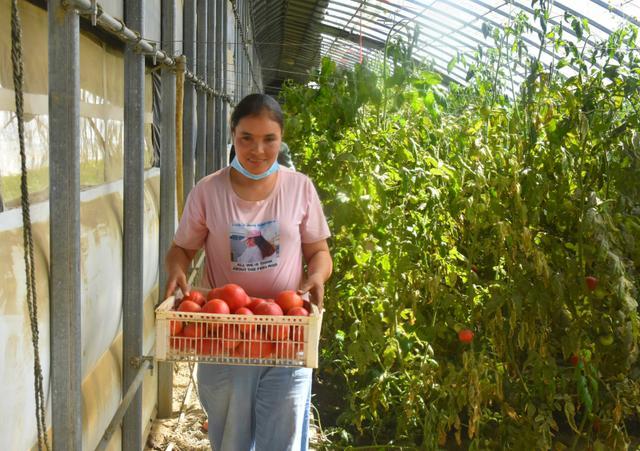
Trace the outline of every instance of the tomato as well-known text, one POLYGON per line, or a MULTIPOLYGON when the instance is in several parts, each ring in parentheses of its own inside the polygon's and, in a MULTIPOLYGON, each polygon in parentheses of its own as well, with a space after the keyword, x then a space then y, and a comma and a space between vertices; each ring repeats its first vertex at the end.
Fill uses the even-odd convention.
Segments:
POLYGON ((191 340, 190 338, 186 338, 182 336, 175 336, 177 337, 172 337, 170 340, 170 347, 173 349, 177 350, 179 352, 185 352, 189 350, 190 348, 189 343, 191 340))
POLYGON ((194 338, 206 336, 207 332, 207 325, 203 323, 195 323, 193 322, 188 324, 183 328, 182 335, 186 337, 190 337, 194 338))
POLYGON ((284 341, 289 337, 290 327, 289 325, 268 325, 268 334, 271 339, 275 341, 284 341))
POLYGON ((598 284, 598 279, 594 276, 586 276, 585 279, 586 284, 589 291, 593 291, 597 288, 598 284))
POLYGON ((255 340, 241 342, 234 352, 234 357, 247 358, 267 358, 274 352, 274 345, 268 341, 266 335, 262 334, 258 334, 255 340))
POLYGON ((202 429, 206 432, 208 432, 208 420, 205 420, 203 424, 202 425, 202 429))
POLYGON ((268 302, 264 299, 258 298, 251 298, 251 301, 246 307, 255 313, 255 310, 257 306, 263 303, 268 302))
POLYGON ((276 358, 291 360, 298 358, 298 354, 301 349, 301 345, 292 341, 284 341, 277 344, 276 347, 276 358))
POLYGON ((200 305, 195 302, 188 300, 181 302, 178 308, 178 311, 185 312, 201 312, 202 309, 200 305))
POLYGON ((207 302, 202 308, 202 313, 219 314, 230 314, 230 308, 226 302, 220 299, 212 299, 207 302))
POLYGON ((286 312, 295 307, 303 307, 303 300, 295 291, 291 290, 286 290, 288 291, 283 291, 278 294, 275 301, 282 309, 285 313, 286 312))
POLYGON ((286 311, 286 315, 289 316, 309 316, 309 312, 303 307, 294 307, 286 311))
POLYGON ((473 331, 469 329, 463 329, 459 331, 458 335, 460 342, 467 344, 471 343, 473 341, 474 335, 473 331))
POLYGON ((264 302, 257 306, 253 313, 260 315, 265 315, 282 316, 283 312, 280 306, 274 302, 264 302))
POLYGON ((204 338, 198 342, 197 346, 197 350, 198 354, 207 356, 216 354, 216 350, 217 340, 210 338, 204 338))
POLYGON ((221 296, 223 291, 221 287, 217 287, 219 288, 214 288, 208 292, 207 297, 208 300, 215 299, 221 299, 221 296))
POLYGON ((303 343, 304 341, 304 327, 301 325, 292 325, 291 327, 290 336, 289 334, 290 339, 298 343, 303 343))
POLYGON ((207 299, 206 298, 201 292, 195 290, 186 295, 182 298, 183 303, 186 300, 192 301, 200 305, 200 306, 204 305, 207 299))
POLYGON ((222 287, 222 292, 219 298, 223 300, 229 305, 230 310, 233 311, 237 310, 238 308, 246 306, 250 301, 249 297, 244 290, 239 285, 233 284, 227 284, 222 287))
POLYGON ((183 328, 183 322, 181 321, 170 321, 170 325, 169 327, 171 336, 175 336, 180 335, 181 332, 183 328))
POLYGON ((218 331, 221 338, 221 344, 222 348, 226 350, 230 350, 234 349, 239 345, 241 341, 241 337, 240 333, 237 328, 226 323, 221 329, 220 327, 218 331))
MULTIPOLYGON (((248 323, 246 324, 240 324, 238 327, 243 336, 247 336, 256 330, 256 324, 248 323)), ((245 315, 252 316, 255 314, 248 307, 242 307, 237 310, 234 313, 238 315, 245 315)))
POLYGON ((580 360, 580 359, 576 354, 572 354, 569 358, 569 361, 573 367, 576 367, 578 364, 580 360))

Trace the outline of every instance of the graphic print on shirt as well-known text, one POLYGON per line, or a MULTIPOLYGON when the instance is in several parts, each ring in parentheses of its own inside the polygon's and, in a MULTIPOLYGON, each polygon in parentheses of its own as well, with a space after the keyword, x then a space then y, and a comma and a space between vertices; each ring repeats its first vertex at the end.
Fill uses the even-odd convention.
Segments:
POLYGON ((231 259, 232 271, 239 272, 252 272, 259 271, 278 266, 280 245, 279 240, 279 225, 276 219, 255 224, 232 223, 230 230, 230 237, 231 259))

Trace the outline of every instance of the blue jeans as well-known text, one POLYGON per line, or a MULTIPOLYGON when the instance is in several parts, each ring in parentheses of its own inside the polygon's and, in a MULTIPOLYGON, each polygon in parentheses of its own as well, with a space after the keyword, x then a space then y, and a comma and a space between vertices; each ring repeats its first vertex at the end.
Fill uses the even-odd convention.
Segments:
POLYGON ((265 367, 251 366, 198 364, 197 375, 200 401, 208 416, 208 433, 212 448, 217 451, 307 451, 312 370, 308 368, 265 367))

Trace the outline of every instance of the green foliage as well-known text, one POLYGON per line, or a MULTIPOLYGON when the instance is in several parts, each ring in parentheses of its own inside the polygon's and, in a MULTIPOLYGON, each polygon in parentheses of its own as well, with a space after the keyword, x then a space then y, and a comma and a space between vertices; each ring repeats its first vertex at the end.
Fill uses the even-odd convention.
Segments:
MULTIPOLYGON (((486 37, 495 41, 495 48, 477 53, 474 62, 456 58, 453 64, 468 67, 469 86, 443 85, 440 75, 399 62, 398 46, 391 52, 396 71, 381 81, 363 66, 348 74, 325 59, 317 87, 289 86, 283 92, 288 121, 285 127, 298 169, 310 175, 319 190, 331 225, 335 274, 328 283, 320 376, 328 392, 339 393, 339 398, 320 398, 321 410, 341 412, 326 438, 335 446, 370 444, 434 449, 452 440, 474 449, 549 449, 559 444, 623 450, 630 439, 627 424, 638 420, 640 389, 638 296, 640 275, 640 66, 636 48, 637 30, 628 27, 617 32, 590 56, 562 37, 563 27, 551 27, 542 7, 535 15, 546 35, 539 36, 543 45, 563 55, 556 67, 546 69, 524 50, 523 34, 531 30, 523 16, 502 30, 482 27, 486 37), (456 332, 466 326, 476 333, 472 345, 459 343, 456 332), (526 70, 527 78, 519 89, 514 84, 514 70, 526 70), (559 71, 563 63, 578 68, 578 73, 568 78, 559 71), (584 281, 588 275, 598 278, 598 287, 591 291, 584 281)), ((585 40, 589 33, 588 24, 568 16, 564 20, 585 40)))

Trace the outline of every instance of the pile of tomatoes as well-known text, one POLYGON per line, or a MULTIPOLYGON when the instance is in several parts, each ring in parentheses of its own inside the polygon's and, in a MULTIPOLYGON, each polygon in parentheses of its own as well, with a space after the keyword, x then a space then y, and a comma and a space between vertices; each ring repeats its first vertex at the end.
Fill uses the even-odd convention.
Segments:
MULTIPOLYGON (((293 360, 303 349, 304 338, 303 325, 256 323, 248 321, 228 320, 213 318, 187 322, 175 320, 170 320, 171 347, 181 352, 195 352, 200 355, 248 358, 266 358, 273 357, 293 360)), ((309 311, 305 306, 305 301, 293 290, 282 291, 273 299, 266 299, 249 296, 241 286, 234 284, 229 284, 210 290, 206 295, 199 291, 193 290, 182 298, 174 307, 175 311, 206 314, 288 316, 309 316, 309 311)))

